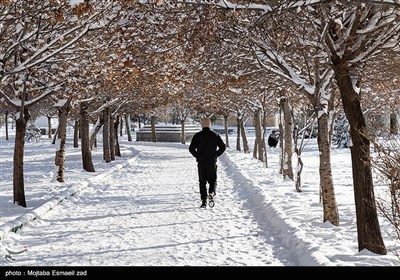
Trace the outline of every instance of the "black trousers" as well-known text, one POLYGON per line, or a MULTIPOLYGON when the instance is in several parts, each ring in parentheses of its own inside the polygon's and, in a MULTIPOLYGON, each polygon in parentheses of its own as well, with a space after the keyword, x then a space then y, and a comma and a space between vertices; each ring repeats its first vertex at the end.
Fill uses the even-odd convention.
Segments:
POLYGON ((202 200, 206 200, 207 196, 207 181, 209 185, 208 193, 210 193, 215 192, 217 183, 217 166, 216 162, 212 162, 210 163, 198 163, 198 169, 199 183, 200 195, 202 200))

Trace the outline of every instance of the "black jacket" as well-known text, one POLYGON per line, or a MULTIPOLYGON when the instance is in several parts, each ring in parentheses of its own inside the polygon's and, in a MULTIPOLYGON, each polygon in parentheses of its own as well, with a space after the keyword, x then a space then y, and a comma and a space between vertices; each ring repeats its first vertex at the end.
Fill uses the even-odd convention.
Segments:
POLYGON ((268 138, 268 145, 271 147, 276 147, 279 141, 278 138, 275 137, 271 134, 268 138))
POLYGON ((191 143, 189 147, 189 152, 195 157, 197 162, 202 163, 215 163, 218 157, 223 154, 226 149, 226 146, 219 134, 207 127, 204 127, 201 131, 195 134, 192 139, 191 143))

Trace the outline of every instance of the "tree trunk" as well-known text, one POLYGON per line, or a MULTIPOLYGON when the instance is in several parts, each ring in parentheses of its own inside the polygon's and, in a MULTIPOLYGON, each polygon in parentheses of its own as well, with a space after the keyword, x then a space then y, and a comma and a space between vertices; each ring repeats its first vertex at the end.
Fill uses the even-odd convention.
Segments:
POLYGON ((47 116, 48 128, 48 139, 49 139, 53 138, 51 137, 52 133, 51 121, 51 117, 47 116))
POLYGON ((103 116, 100 116, 98 121, 94 128, 93 129, 90 135, 90 151, 91 149, 92 151, 94 144, 97 148, 97 145, 95 145, 97 143, 96 141, 97 135, 101 128, 102 128, 104 124, 104 120, 103 116))
POLYGON ((125 126, 127 137, 129 142, 132 142, 132 138, 130 126, 130 116, 127 114, 125 114, 125 126))
POLYGON ((119 132, 121 138, 123 135, 123 128, 124 124, 123 120, 123 116, 121 116, 120 118, 119 116, 118 123, 120 124, 119 127, 119 132))
POLYGON ((115 159, 115 148, 116 142, 115 140, 117 136, 117 132, 119 131, 115 131, 114 124, 115 123, 114 119, 116 119, 110 112, 109 125, 109 130, 110 140, 109 142, 110 146, 109 148, 111 157, 111 161, 114 161, 115 159))
POLYGON ((237 117, 237 132, 236 145, 236 149, 237 151, 241 151, 241 146, 240 142, 241 136, 241 132, 240 119, 241 118, 237 117))
POLYGON ((28 111, 25 107, 24 112, 20 113, 20 117, 16 119, 16 130, 14 151, 13 164, 13 193, 14 203, 15 203, 23 207, 27 207, 26 203, 24 185, 24 170, 23 165, 24 150, 25 138, 24 140, 26 130, 27 122, 31 116, 28 111))
POLYGON ((349 69, 347 63, 339 61, 333 64, 333 68, 335 72, 335 78, 340 91, 345 114, 350 124, 350 133, 352 144, 350 148, 351 154, 355 202, 357 223, 358 241, 358 247, 359 251, 366 249, 374 253, 384 255, 387 253, 380 230, 373 185, 370 151, 370 142, 367 136, 366 126, 360 103, 359 94, 355 91, 349 69))
POLYGON ((283 174, 284 166, 284 140, 283 142, 284 136, 284 130, 282 121, 283 119, 282 108, 280 108, 279 111, 280 118, 279 119, 279 139, 281 139, 279 142, 280 152, 280 156, 279 160, 280 164, 280 168, 279 173, 282 174, 283 174))
POLYGON ((80 147, 79 146, 79 138, 80 122, 76 119, 75 118, 74 127, 73 143, 73 147, 76 148, 80 147))
POLYGON ((303 165, 303 163, 301 157, 301 151, 296 146, 295 151, 297 155, 297 162, 295 186, 296 191, 298 192, 302 192, 301 185, 301 175, 304 163, 303 165))
POLYGON ((284 179, 287 177, 292 180, 294 180, 294 177, 292 163, 292 152, 293 154, 292 136, 293 124, 291 116, 289 104, 287 98, 280 98, 280 106, 282 109, 284 121, 284 135, 283 164, 283 175, 284 179))
POLYGON ((260 133, 259 137, 258 146, 258 159, 262 162, 264 162, 265 161, 264 156, 264 147, 262 133, 263 131, 260 125, 260 129, 259 127, 260 130, 259 133, 260 133))
POLYGON ((8 110, 6 110, 5 115, 5 124, 6 138, 5 138, 8 142, 9 138, 8 123, 8 110))
POLYGON ((229 147, 229 137, 228 122, 228 116, 226 115, 222 116, 224 117, 224 121, 225 137, 225 141, 226 147, 229 147))
POLYGON ((95 172, 94 166, 93 166, 91 150, 90 145, 89 132, 90 134, 89 127, 89 123, 90 125, 88 114, 88 104, 85 102, 81 102, 80 105, 80 122, 79 120, 81 135, 81 149, 82 159, 83 169, 86 171, 91 172, 95 172))
POLYGON ((258 126, 257 123, 256 116, 257 112, 255 110, 254 115, 254 121, 253 119, 255 130, 255 136, 254 143, 253 154, 253 158, 257 159, 258 157, 257 158, 258 152, 258 142, 260 141, 258 137, 257 126, 258 126))
MULTIPOLYGON (((140 119, 141 121, 140 115, 137 115, 138 121, 138 128, 140 131, 141 127, 141 123, 140 119)), ((145 119, 145 118, 144 117, 144 119, 145 119)))
POLYGON ((107 163, 113 161, 111 160, 110 143, 110 110, 108 107, 103 110, 103 122, 104 120, 103 127, 103 158, 105 161, 107 163))
POLYGON ((256 136, 254 142, 253 154, 253 158, 257 159, 258 147, 258 140, 256 136))
POLYGON ((181 128, 181 135, 180 139, 181 137, 180 141, 181 139, 181 144, 185 144, 186 143, 185 128, 185 120, 183 119, 180 120, 181 128))
POLYGON ((120 149, 118 133, 118 128, 122 126, 122 123, 120 123, 120 119, 121 119, 118 115, 114 124, 114 147, 115 153, 114 151, 115 156, 117 156, 121 157, 121 153, 120 149))
POLYGON ((264 162, 264 157, 262 141, 262 131, 260 115, 260 109, 257 109, 254 114, 254 118, 255 134, 256 137, 254 138, 256 139, 255 144, 256 155, 253 155, 257 158, 262 162, 264 162))
POLYGON ((397 113, 391 113, 390 116, 390 134, 393 135, 398 135, 399 133, 399 124, 398 117, 397 113))
POLYGON ((249 153, 249 148, 247 136, 246 134, 245 123, 243 120, 243 118, 241 118, 240 121, 240 128, 242 136, 243 148, 243 152, 245 153, 249 153))
POLYGON ((329 119, 328 114, 325 113, 318 118, 318 131, 317 138, 319 153, 320 194, 322 199, 323 205, 323 222, 330 221, 333 225, 338 226, 339 224, 339 216, 335 194, 331 167, 330 145, 329 122, 328 124, 329 119))
POLYGON ((262 119, 262 146, 264 153, 264 165, 267 169, 268 167, 268 161, 266 143, 266 139, 265 137, 267 129, 266 122, 266 112, 267 111, 263 110, 262 119))
POLYGON ((157 142, 157 138, 156 129, 155 124, 156 126, 156 117, 157 116, 153 115, 151 117, 151 136, 152 142, 157 142))
POLYGON ((61 107, 57 107, 59 114, 58 138, 59 142, 59 150, 56 151, 55 161, 56 169, 56 180, 59 182, 65 182, 64 171, 66 143, 66 134, 67 126, 68 114, 71 108, 70 101, 72 100, 68 99, 68 101, 61 107))
POLYGON ((56 140, 58 136, 58 126, 53 137, 52 144, 55 144, 56 140))

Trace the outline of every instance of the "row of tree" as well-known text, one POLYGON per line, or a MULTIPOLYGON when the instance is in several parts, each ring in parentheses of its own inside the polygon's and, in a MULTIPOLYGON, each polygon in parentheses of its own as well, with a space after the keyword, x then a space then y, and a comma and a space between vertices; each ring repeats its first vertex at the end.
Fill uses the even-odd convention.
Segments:
MULTIPOLYGON (((293 150, 299 155, 301 151, 295 136, 309 125, 310 120, 316 119, 318 133, 320 190, 323 206, 323 220, 338 226, 340 221, 336 202, 330 157, 334 121, 342 111, 349 123, 359 250, 366 249, 379 254, 387 254, 380 230, 374 192, 370 147, 371 141, 375 142, 374 133, 367 125, 364 113, 374 116, 386 111, 398 115, 399 104, 400 4, 394 0, 371 1, 264 1, 205 1, 200 0, 140 1, 80 1, 2 0, 0 8, 0 93, 3 111, 16 113, 16 132, 14 156, 14 202, 26 208, 23 174, 24 134, 33 111, 41 113, 56 107, 59 120, 56 161, 58 168, 57 180, 63 182, 67 119, 75 119, 80 128, 83 164, 86 171, 94 171, 90 153, 97 131, 103 128, 104 160, 109 163, 118 152, 116 139, 118 122, 131 114, 151 113, 154 117, 158 109, 167 108, 184 124, 187 116, 201 114, 236 115, 240 129, 250 114, 258 127, 265 127, 264 119, 278 110, 282 113, 282 176, 294 179, 291 162, 293 150), (88 128, 90 123, 95 123, 96 131, 90 132, 88 128)), ((266 163, 265 140, 257 128, 256 150, 253 155, 266 163)), ((301 183, 297 181, 296 189, 301 191, 301 183)))

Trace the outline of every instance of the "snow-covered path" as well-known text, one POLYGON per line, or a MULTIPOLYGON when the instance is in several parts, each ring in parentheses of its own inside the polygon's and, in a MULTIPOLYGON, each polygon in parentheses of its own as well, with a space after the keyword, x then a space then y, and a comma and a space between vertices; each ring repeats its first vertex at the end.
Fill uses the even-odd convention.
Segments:
POLYGON ((237 192, 231 171, 220 161, 218 165, 218 184, 215 208, 200 209, 196 163, 187 150, 186 146, 173 145, 161 146, 137 143, 134 148, 141 150, 139 154, 131 159, 120 169, 96 181, 82 191, 66 200, 39 219, 22 228, 13 238, 20 239, 13 241, 29 247, 28 254, 18 256, 18 265, 105 266, 266 266, 284 266, 297 265, 293 259, 288 258, 288 254, 272 235, 259 227, 253 215, 237 192))

